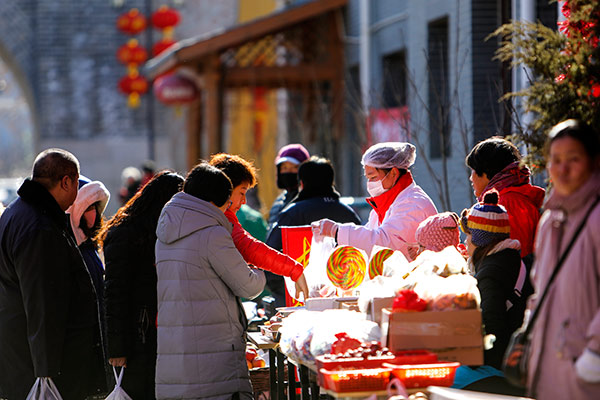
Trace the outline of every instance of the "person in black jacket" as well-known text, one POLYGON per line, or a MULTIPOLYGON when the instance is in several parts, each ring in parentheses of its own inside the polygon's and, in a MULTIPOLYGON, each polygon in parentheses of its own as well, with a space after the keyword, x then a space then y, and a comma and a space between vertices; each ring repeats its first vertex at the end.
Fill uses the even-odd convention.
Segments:
POLYGON ((272 230, 281 212, 298 194, 298 178, 297 174, 299 165, 310 157, 309 153, 305 147, 300 144, 288 144, 280 149, 275 160, 277 171, 277 187, 283 190, 275 200, 270 210, 268 222, 268 232, 272 230))
POLYGON ((101 229, 97 237, 98 243, 102 246, 105 260, 105 315, 107 330, 107 342, 109 362, 113 367, 126 366, 121 386, 132 399, 155 399, 155 372, 157 344, 156 320, 157 314, 157 275, 155 265, 155 249, 157 224, 162 208, 180 188, 184 180, 181 175, 165 170, 158 173, 123 206, 116 213, 101 229))
POLYGON ((102 358, 102 349, 96 296, 92 281, 77 247, 65 210, 72 204, 78 194, 79 162, 71 153, 61 149, 48 149, 39 154, 35 160, 31 178, 26 179, 18 191, 19 198, 12 202, 0 218, 0 398, 24 400, 37 377, 51 377, 63 399, 81 399, 104 392, 106 388, 102 358))
MULTIPOLYGON (((314 221, 324 218, 328 218, 336 222, 343 223, 351 222, 357 224, 361 223, 360 219, 353 209, 339 201, 340 194, 334 189, 334 170, 329 160, 313 156, 301 164, 298 171, 298 176, 300 183, 300 190, 296 198, 287 206, 283 209, 267 239, 266 244, 280 251, 282 250, 281 226, 294 226, 309 225, 314 221)), ((276 307, 285 306, 285 284, 281 276, 266 272, 268 286, 276 300, 276 307)))
POLYGON ((533 291, 527 270, 520 256, 521 244, 517 239, 510 239, 510 230, 509 215, 504 207, 498 204, 499 195, 495 188, 483 194, 483 201, 462 212, 460 223, 461 228, 466 235, 466 246, 469 257, 469 266, 477 281, 477 285, 481 295, 481 312, 486 334, 491 334, 495 336, 493 347, 484 351, 484 366, 468 370, 464 366, 457 373, 458 378, 464 374, 473 378, 466 379, 464 389, 514 395, 524 395, 523 391, 508 384, 501 372, 503 357, 513 332, 522 325, 527 298, 533 291))

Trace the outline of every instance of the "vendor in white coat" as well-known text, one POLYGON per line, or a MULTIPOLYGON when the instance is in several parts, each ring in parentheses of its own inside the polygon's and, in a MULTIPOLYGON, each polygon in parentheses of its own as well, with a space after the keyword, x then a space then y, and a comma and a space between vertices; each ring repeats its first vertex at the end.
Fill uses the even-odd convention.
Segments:
POLYGON ((377 245, 395 250, 400 251, 411 261, 407 248, 415 242, 415 233, 420 223, 428 217, 437 213, 434 203, 421 187, 415 184, 411 173, 408 169, 414 164, 416 156, 416 149, 412 144, 403 142, 387 142, 373 145, 364 153, 361 161, 367 181, 367 190, 372 197, 367 198, 367 202, 373 207, 366 225, 361 226, 350 223, 340 224, 328 219, 323 219, 312 223, 313 233, 327 236, 334 237, 339 245, 349 245, 365 250, 368 254, 377 245))

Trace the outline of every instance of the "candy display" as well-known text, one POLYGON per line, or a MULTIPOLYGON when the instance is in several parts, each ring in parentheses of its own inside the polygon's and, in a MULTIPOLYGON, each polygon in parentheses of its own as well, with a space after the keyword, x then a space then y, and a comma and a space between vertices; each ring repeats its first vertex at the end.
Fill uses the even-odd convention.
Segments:
POLYGON ((337 340, 332 343, 331 349, 331 353, 336 354, 342 354, 352 350, 360 348, 362 344, 360 341, 351 337, 345 332, 342 332, 335 334, 337 340))
POLYGON ((394 253, 393 250, 384 248, 376 252, 371 259, 369 263, 369 278, 372 279, 375 277, 383 274, 384 261, 386 260, 394 253))
POLYGON ((344 290, 348 290, 358 287, 362 282, 364 278, 366 270, 366 263, 365 258, 359 250, 351 246, 340 246, 334 250, 327 262, 327 276, 332 283, 337 287, 344 290))

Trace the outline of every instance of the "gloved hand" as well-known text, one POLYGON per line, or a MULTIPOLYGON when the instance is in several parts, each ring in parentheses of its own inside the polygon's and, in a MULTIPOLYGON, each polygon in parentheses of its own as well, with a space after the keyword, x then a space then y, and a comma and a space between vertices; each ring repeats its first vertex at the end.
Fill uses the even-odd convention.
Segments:
POLYGON ((588 383, 596 383, 600 382, 600 355, 586 348, 582 354, 578 358, 575 363, 575 370, 578 377, 584 381, 588 383))
POLYGON ((296 280, 295 285, 295 298, 305 302, 309 297, 309 291, 304 273, 296 280), (302 294, 303 298, 300 297, 300 294, 302 294))
POLYGON ((338 228, 337 223, 331 220, 327 219, 321 219, 321 220, 313 222, 311 226, 313 234, 316 235, 327 236, 335 238, 338 228))

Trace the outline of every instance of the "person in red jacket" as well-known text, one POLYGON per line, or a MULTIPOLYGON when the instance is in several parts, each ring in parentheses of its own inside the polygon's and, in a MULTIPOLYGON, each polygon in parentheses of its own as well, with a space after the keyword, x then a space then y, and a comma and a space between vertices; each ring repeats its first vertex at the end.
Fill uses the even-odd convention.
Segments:
POLYGON ((236 215, 241 206, 246 203, 246 191, 257 184, 256 170, 250 162, 236 155, 221 153, 212 156, 209 163, 224 172, 232 180, 233 190, 230 200, 231 204, 224 214, 233 225, 232 236, 234 244, 246 262, 264 270, 280 275, 290 277, 295 283, 296 299, 302 292, 304 299, 308 298, 308 287, 303 272, 303 266, 295 260, 276 250, 250 235, 240 224, 236 215))
POLYGON ((477 200, 482 201, 482 194, 493 188, 499 192, 499 204, 505 207, 509 215, 510 231, 510 238, 519 240, 521 244, 521 259, 532 253, 536 229, 540 216, 540 210, 545 194, 545 189, 530 184, 530 171, 527 166, 521 165, 521 154, 515 145, 500 137, 492 137, 477 143, 465 159, 466 165, 472 169, 470 178, 477 200))

